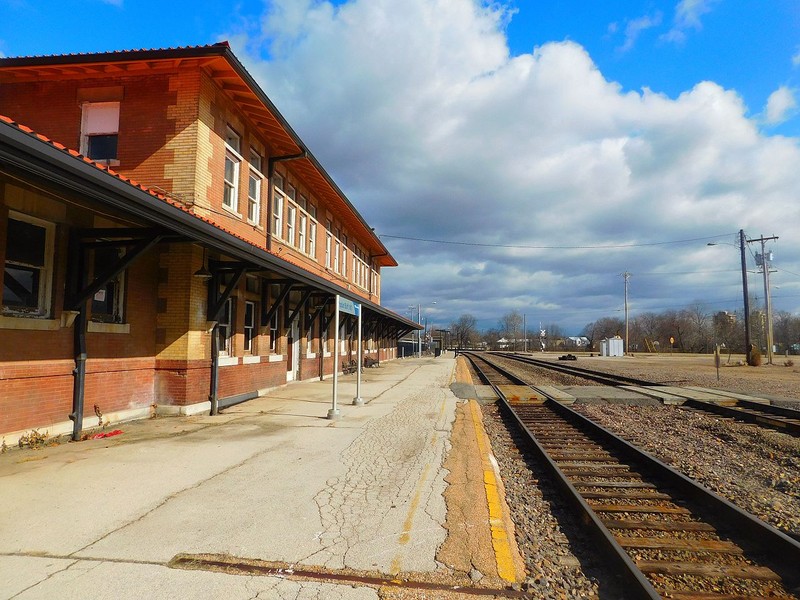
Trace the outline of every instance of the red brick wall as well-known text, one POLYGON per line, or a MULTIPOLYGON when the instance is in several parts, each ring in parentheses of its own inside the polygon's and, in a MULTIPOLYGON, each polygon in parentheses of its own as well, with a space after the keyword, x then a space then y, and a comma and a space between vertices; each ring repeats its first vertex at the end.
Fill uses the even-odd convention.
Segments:
POLYGON ((182 406, 208 401, 210 386, 210 359, 204 360, 185 361, 175 360, 158 360, 156 364, 155 387, 155 395, 159 404, 182 406))
POLYGON ((219 380, 218 397, 223 398, 253 391, 260 389, 275 387, 286 384, 286 362, 262 362, 251 364, 242 364, 233 366, 219 367, 219 380))
MULTIPOLYGON (((0 363, 0 432, 18 431, 67 420, 72 410, 73 376, 74 360, 49 360, 43 361, 9 362, 0 363)), ((150 406, 154 402, 153 387, 153 358, 129 359, 122 360, 88 359, 84 403, 85 428, 96 425, 89 417, 93 417, 95 403, 103 413, 150 406)))
POLYGON ((81 111, 79 90, 120 86, 125 89, 120 104, 119 143, 118 147, 120 164, 112 169, 151 187, 157 186, 170 191, 172 183, 164 177, 164 164, 173 162, 173 151, 164 147, 175 134, 175 120, 168 116, 167 107, 176 102, 177 93, 169 91, 170 75, 162 74, 133 77, 115 77, 30 83, 4 83, 0 88, 0 112, 44 135, 73 149, 80 149, 81 111))

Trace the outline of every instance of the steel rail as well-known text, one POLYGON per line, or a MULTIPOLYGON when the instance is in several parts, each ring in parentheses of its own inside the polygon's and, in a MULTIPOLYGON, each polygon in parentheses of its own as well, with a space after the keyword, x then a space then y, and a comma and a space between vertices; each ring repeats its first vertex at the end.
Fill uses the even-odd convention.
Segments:
MULTIPOLYGON (((684 399, 682 405, 695 409, 769 428, 794 436, 800 436, 800 411, 788 408, 733 398, 736 405, 730 406, 694 399, 672 392, 676 396, 684 399)), ((634 385, 640 387, 662 387, 666 384, 645 381, 620 375, 604 373, 570 365, 563 365, 509 353, 497 353, 500 356, 523 363, 585 378, 611 386, 634 385)), ((718 395, 725 396, 724 392, 720 390, 718 395)))
MULTIPOLYGON (((602 523, 595 513, 533 434, 514 411, 497 385, 489 383, 501 401, 505 409, 515 420, 517 424, 527 435, 533 449, 551 473, 556 484, 573 509, 579 513, 583 522, 593 526, 587 530, 599 545, 607 550, 609 561, 621 575, 626 585, 626 591, 636 598, 655 600, 662 598, 646 577, 638 568, 625 550, 621 547, 612 534, 602 523)), ((475 361, 481 360, 491 367, 501 372, 512 381, 520 379, 482 357, 479 358, 470 353, 464 353, 481 376, 488 382, 489 378, 475 361)))
POLYGON ((762 414, 770 411, 760 411, 762 406, 766 408, 772 406, 749 402, 746 406, 741 404, 746 401, 738 400, 736 405, 728 406, 700 400, 688 399, 681 405, 696 409, 713 413, 724 417, 728 417, 753 424, 769 427, 794 436, 800 436, 800 416, 789 418, 781 414, 762 414))
POLYGON ((661 386, 665 385, 635 378, 601 372, 575 366, 551 362, 511 353, 498 353, 497 355, 535 366, 540 367, 581 377, 609 385, 616 386, 625 385, 648 386, 661 386))
MULTIPOLYGON (((649 479, 658 480, 660 488, 668 488, 683 496, 675 502, 682 505, 688 500, 705 521, 725 530, 727 537, 749 550, 755 550, 763 556, 771 569, 779 575, 784 586, 791 590, 800 585, 800 571, 796 568, 800 561, 800 543, 697 483, 693 480, 578 413, 548 397, 544 405, 560 417, 573 424, 602 447, 610 448, 620 461, 646 469, 649 479)), ((657 598, 661 596, 572 483, 510 402, 505 398, 500 388, 493 385, 503 407, 527 436, 536 452, 548 467, 573 507, 578 509, 584 522, 593 524, 592 532, 611 553, 612 561, 623 570, 630 585, 635 585, 636 597, 657 598)), ((482 357, 481 359, 492 368, 504 372, 501 367, 482 357)), ((478 371, 482 371, 473 360, 473 364, 478 371)))

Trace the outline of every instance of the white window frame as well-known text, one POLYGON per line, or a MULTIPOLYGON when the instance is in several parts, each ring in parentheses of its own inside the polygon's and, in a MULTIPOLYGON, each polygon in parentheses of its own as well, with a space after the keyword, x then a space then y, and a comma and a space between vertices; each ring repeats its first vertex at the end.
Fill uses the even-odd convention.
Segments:
POLYGON ((297 211, 296 206, 291 202, 287 202, 286 221, 286 242, 292 246, 296 246, 296 215, 297 211))
POLYGON ((3 266, 4 272, 6 263, 27 268, 39 269, 39 290, 36 309, 29 308, 2 306, 2 314, 7 316, 36 318, 45 319, 50 317, 52 300, 55 227, 55 223, 46 221, 27 215, 13 211, 9 211, 8 218, 45 229, 44 254, 44 265, 31 265, 19 262, 11 262, 7 256, 3 266))
POLYGON ((244 351, 253 355, 255 348, 255 341, 257 333, 256 327, 257 305, 255 301, 245 301, 244 328, 244 351))
POLYGON ((227 315, 227 323, 223 323, 221 319, 218 322, 218 329, 217 334, 222 342, 218 348, 220 356, 233 356, 233 339, 234 333, 233 310, 234 298, 228 298, 225 303, 222 309, 222 315, 227 315), (225 334, 223 337, 223 330, 225 334))
POLYGON ((277 346, 277 342, 279 335, 279 312, 277 309, 273 314, 270 320, 269 326, 270 330, 269 345, 269 349, 270 353, 276 354, 277 346))
POLYGON ((316 244, 317 224, 316 220, 312 217, 310 217, 309 222, 308 249, 308 253, 311 258, 316 261, 317 260, 316 253, 316 244))
POLYGON ((333 264, 333 268, 336 273, 340 273, 340 252, 341 244, 338 238, 335 238, 334 241, 333 264))
POLYGON ((306 242, 307 234, 308 221, 308 217, 305 211, 301 210, 299 219, 298 230, 297 246, 303 253, 307 252, 306 242))
POLYGON ((326 248, 325 263, 325 267, 329 269, 331 268, 331 262, 332 240, 333 238, 331 232, 326 232, 326 248))
POLYGON ((262 157, 255 149, 251 148, 251 154, 249 175, 248 188, 248 209, 247 218, 249 222, 259 226, 260 220, 260 213, 262 184, 264 177, 261 170, 262 157), (255 184, 255 190, 252 189, 252 184, 255 184))
POLYGON ((112 101, 110 102, 86 102, 82 103, 80 150, 81 154, 97 162, 109 165, 119 165, 119 131, 120 101, 112 101), (115 158, 94 158, 89 155, 89 139, 96 135, 117 135, 117 151, 115 158), (109 118, 104 119, 106 127, 90 127, 91 114, 93 109, 104 110, 115 109, 116 114, 109 118))
POLYGON ((282 189, 283 178, 276 175, 273 187, 273 199, 271 230, 272 235, 280 239, 283 239, 283 208, 285 196, 282 189))
POLYGON ((243 159, 240 153, 240 149, 241 137, 231 128, 227 126, 225 142, 225 167, 223 173, 223 186, 224 184, 222 203, 223 208, 232 212, 240 216, 239 211, 239 187, 240 169, 243 159), (228 179, 228 162, 233 166, 232 180, 228 179))
POLYGON ((346 278, 347 276, 347 245, 346 236, 342 236, 342 247, 341 254, 342 252, 341 267, 341 275, 346 278))

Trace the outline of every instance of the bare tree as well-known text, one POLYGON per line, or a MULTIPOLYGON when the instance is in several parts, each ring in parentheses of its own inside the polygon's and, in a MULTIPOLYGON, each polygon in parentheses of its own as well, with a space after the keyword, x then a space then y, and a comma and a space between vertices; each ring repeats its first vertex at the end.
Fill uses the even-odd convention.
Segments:
POLYGON ((514 345, 512 349, 516 352, 517 340, 522 330, 523 316, 516 310, 512 310, 511 312, 503 316, 498 323, 499 328, 502 332, 504 336, 512 340, 514 345))
POLYGON ((597 341, 617 335, 624 331, 624 323, 620 318, 604 317, 594 322, 587 324, 582 331, 582 335, 586 337, 589 341, 589 350, 596 350, 595 344, 597 341))
POLYGON ((705 310, 702 303, 698 301, 688 307, 683 311, 689 328, 687 332, 687 338, 688 350, 695 352, 706 352, 710 350, 710 337, 711 335, 709 314, 705 310))
POLYGON ((450 329, 459 349, 467 348, 472 346, 472 342, 477 338, 477 321, 475 317, 470 314, 465 313, 460 316, 458 320, 454 322, 450 325, 450 329))

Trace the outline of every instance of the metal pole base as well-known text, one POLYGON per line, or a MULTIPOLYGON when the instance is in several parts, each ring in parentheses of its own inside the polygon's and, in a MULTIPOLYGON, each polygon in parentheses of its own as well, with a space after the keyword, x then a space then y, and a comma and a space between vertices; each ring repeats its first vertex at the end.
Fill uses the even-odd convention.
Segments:
POLYGON ((340 418, 341 414, 339 409, 329 409, 327 415, 327 419, 332 420, 336 420, 340 418))
POLYGON ((353 399, 352 404, 357 406, 361 406, 364 404, 364 400, 360 397, 357 397, 353 399))

